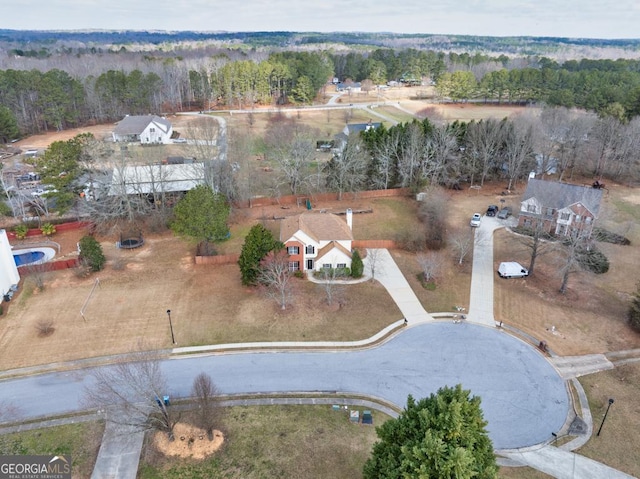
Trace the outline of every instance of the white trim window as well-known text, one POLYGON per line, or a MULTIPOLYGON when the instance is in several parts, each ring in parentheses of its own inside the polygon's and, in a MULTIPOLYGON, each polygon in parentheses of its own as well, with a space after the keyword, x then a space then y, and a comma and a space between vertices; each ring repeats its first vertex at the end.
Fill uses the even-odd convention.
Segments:
POLYGON ((296 261, 289 262, 288 267, 288 268, 290 272, 294 272, 299 271, 299 262, 297 261, 296 261))
POLYGON ((298 255, 299 253, 299 247, 297 246, 289 246, 287 249, 288 255, 298 255))
POLYGON ((312 245, 307 245, 305 248, 305 254, 315 254, 315 247, 312 245))

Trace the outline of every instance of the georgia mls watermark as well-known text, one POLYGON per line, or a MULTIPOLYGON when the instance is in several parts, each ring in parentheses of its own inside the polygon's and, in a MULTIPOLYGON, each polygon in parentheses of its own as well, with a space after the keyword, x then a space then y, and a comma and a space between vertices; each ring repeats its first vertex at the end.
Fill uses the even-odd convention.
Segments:
POLYGON ((71 479, 71 457, 68 455, 63 456, 41 455, 4 455, 0 457, 0 479, 71 479))

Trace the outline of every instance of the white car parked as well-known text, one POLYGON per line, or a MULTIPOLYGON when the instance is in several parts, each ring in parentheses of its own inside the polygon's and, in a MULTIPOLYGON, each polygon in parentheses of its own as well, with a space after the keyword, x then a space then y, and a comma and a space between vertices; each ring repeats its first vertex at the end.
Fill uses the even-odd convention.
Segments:
POLYGON ((480 226, 481 218, 481 214, 479 213, 475 213, 472 217, 470 221, 470 226, 473 227, 478 227, 480 226))

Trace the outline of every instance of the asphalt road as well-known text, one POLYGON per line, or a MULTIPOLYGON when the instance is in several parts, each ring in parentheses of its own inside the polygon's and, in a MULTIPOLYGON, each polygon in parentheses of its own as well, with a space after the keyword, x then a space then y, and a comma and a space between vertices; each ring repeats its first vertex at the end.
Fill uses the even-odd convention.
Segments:
MULTIPOLYGON (((359 351, 321 352, 273 352, 222 354, 167 360, 162 365, 171 386, 168 392, 173 398, 188 395, 194 377, 202 371, 209 373, 223 394, 276 392, 333 391, 359 393, 385 399, 400 406, 405 405, 408 393, 419 399, 446 385, 452 386, 459 383, 481 398, 489 433, 496 449, 510 449, 538 444, 549 439, 552 432, 560 430, 569 412, 569 400, 564 381, 542 355, 521 341, 494 329, 467 323, 435 322, 410 327, 381 346, 359 351)), ((81 401, 83 388, 91 383, 90 369, 72 372, 53 373, 0 382, 0 403, 17 405, 25 418, 61 414, 83 409, 81 401)))

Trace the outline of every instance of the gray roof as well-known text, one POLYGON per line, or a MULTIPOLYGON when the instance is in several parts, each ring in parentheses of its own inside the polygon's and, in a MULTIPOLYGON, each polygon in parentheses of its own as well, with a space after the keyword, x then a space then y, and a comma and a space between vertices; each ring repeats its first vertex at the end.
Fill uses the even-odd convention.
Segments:
POLYGON ((154 115, 145 115, 141 116, 127 116, 119 122, 114 130, 114 133, 120 135, 140 135, 150 123, 153 122, 159 125, 166 132, 170 129, 171 123, 164 118, 154 115))
POLYGON ((586 186, 533 179, 528 180, 527 188, 522 198, 522 202, 534 197, 544 208, 553 208, 557 210, 579 203, 583 205, 597 218, 602 196, 602 190, 586 186))
POLYGON ((205 172, 204 163, 183 164, 151 165, 126 166, 120 169, 116 168, 113 172, 109 195, 163 193, 189 191, 197 186, 205 183, 205 172))
POLYGON ((369 122, 367 123, 357 123, 347 124, 347 127, 349 134, 356 133, 367 130, 370 128, 378 129, 383 124, 379 122, 369 122))

